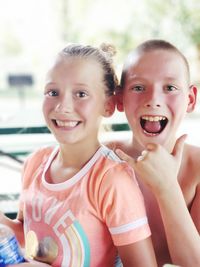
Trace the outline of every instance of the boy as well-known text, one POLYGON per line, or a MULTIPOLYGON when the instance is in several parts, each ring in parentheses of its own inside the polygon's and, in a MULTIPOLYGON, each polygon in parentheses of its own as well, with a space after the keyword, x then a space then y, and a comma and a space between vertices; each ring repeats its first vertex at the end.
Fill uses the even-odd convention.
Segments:
POLYGON ((200 227, 200 167, 199 163, 200 153, 200 148, 189 145, 184 143, 185 136, 183 136, 176 141, 176 136, 177 130, 186 113, 193 111, 196 103, 197 89, 195 86, 190 86, 190 78, 188 62, 179 50, 171 44, 162 40, 151 40, 145 42, 137 47, 127 58, 124 65, 121 80, 121 85, 117 94, 117 107, 119 111, 125 111, 128 122, 133 134, 131 142, 118 142, 115 146, 120 157, 129 162, 136 172, 141 189, 144 195, 147 212, 152 233, 153 242, 159 266, 171 262, 186 267, 195 267, 200 266, 200 239, 199 235, 200 227))

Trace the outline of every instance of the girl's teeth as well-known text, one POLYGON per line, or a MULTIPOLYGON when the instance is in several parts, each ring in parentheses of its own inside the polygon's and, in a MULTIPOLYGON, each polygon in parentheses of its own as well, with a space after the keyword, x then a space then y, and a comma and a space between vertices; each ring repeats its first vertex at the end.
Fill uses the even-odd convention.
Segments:
POLYGON ((74 127, 79 123, 76 121, 64 121, 56 120, 56 124, 61 127, 74 127))

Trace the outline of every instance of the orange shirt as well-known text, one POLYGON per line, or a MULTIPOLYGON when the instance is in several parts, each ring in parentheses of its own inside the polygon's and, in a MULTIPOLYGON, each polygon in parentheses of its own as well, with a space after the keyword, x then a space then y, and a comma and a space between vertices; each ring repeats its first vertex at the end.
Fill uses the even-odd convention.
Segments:
POLYGON ((114 262, 117 255, 117 250, 115 246, 120 246, 136 242, 146 238, 150 235, 150 230, 148 224, 142 195, 135 178, 132 170, 126 163, 121 161, 111 150, 102 145, 86 165, 75 175, 71 178, 62 183, 56 184, 51 184, 46 181, 45 175, 59 148, 45 148, 38 151, 31 156, 27 161, 25 165, 23 179, 23 188, 20 202, 20 206, 23 211, 24 217, 25 235, 27 240, 33 233, 37 238, 37 259, 48 262, 53 266, 78 267, 85 266, 100 267, 109 267, 114 266, 114 262))

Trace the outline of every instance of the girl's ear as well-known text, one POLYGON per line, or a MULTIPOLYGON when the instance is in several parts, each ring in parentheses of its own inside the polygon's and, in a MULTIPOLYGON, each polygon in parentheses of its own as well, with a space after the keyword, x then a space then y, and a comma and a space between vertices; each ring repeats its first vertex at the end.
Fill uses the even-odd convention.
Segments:
POLYGON ((197 98, 197 87, 193 85, 191 85, 189 89, 189 93, 188 96, 189 100, 187 110, 188 114, 189 113, 193 111, 195 107, 197 98))
POLYGON ((104 112, 103 116, 106 117, 110 117, 112 114, 113 116, 113 114, 115 110, 115 104, 116 106, 115 101, 115 97, 113 94, 112 96, 108 96, 105 103, 104 108, 104 112))
POLYGON ((123 112, 124 111, 123 98, 123 92, 121 87, 119 85, 116 90, 116 96, 115 94, 116 101, 115 99, 116 103, 117 109, 119 112, 123 112))

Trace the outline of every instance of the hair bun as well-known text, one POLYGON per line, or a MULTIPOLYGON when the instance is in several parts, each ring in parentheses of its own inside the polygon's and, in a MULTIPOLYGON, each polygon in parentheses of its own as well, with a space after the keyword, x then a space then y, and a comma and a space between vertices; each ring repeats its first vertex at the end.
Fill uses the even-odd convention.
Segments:
POLYGON ((115 46, 111 44, 107 43, 102 43, 100 46, 100 48, 102 51, 108 53, 112 58, 117 52, 115 46))

